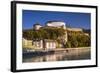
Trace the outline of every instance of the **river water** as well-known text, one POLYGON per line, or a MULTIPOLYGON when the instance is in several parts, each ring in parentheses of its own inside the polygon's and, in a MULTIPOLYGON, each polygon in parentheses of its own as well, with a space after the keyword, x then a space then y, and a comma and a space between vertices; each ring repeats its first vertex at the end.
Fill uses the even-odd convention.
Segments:
POLYGON ((65 61, 72 60, 84 60, 91 59, 91 53, 90 48, 86 48, 82 49, 74 49, 67 52, 60 52, 52 54, 41 56, 34 56, 28 57, 24 57, 23 60, 24 63, 35 62, 41 62, 54 61, 63 61, 67 60, 65 61))

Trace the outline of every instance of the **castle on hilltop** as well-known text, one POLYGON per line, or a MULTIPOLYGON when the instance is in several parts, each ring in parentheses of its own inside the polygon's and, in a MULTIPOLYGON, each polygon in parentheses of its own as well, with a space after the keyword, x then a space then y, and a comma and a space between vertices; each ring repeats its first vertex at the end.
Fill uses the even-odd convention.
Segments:
MULTIPOLYGON (((35 24, 33 27, 34 29, 38 31, 40 29, 45 27, 49 27, 62 28, 65 30, 65 35, 63 35, 63 39, 65 43, 68 41, 68 35, 71 35, 72 33, 75 34, 83 32, 83 29, 79 28, 72 28, 66 27, 66 23, 61 21, 48 21, 45 26, 41 26, 40 24, 35 24)), ((29 40, 23 37, 23 44, 24 48, 26 46, 31 46, 31 48, 44 49, 44 48, 50 50, 57 48, 57 45, 60 45, 62 48, 62 44, 58 44, 56 41, 56 40, 47 39, 41 40, 43 39, 37 39, 29 40)), ((84 34, 88 36, 90 34, 85 33, 84 34)))

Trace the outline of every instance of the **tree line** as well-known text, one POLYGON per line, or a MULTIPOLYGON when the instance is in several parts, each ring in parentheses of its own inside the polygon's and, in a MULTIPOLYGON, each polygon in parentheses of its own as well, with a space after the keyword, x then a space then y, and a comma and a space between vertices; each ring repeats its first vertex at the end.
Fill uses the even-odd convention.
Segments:
POLYGON ((86 47, 91 46, 91 38, 89 34, 88 36, 84 34, 84 31, 83 33, 69 34, 68 34, 67 38, 68 36, 68 41, 65 43, 61 42, 64 41, 58 37, 61 37, 65 35, 65 30, 63 28, 49 27, 42 27, 44 28, 40 28, 39 30, 32 29, 28 30, 23 30, 23 37, 29 39, 29 40, 38 39, 50 39, 55 40, 59 43, 63 45, 63 47, 67 48, 68 47, 86 47))
POLYGON ((23 30, 23 37, 31 40, 34 39, 48 39, 57 40, 57 38, 63 36, 65 34, 65 30, 62 28, 49 27, 45 27, 43 28, 42 28, 38 30, 33 29, 27 30, 23 30))
POLYGON ((91 40, 90 35, 88 36, 83 33, 84 34, 74 34, 68 35, 68 42, 65 42, 67 43, 63 46, 71 48, 72 47, 87 47, 91 46, 91 40))

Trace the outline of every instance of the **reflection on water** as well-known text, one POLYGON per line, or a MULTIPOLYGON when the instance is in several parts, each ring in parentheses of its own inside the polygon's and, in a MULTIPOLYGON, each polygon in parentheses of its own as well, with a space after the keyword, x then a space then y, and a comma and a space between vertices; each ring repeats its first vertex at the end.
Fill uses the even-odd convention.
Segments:
POLYGON ((90 49, 88 48, 89 49, 85 48, 87 49, 74 49, 67 52, 56 52, 56 53, 43 56, 33 56, 26 58, 24 56, 23 61, 24 62, 40 62, 53 61, 58 61, 71 60, 81 60, 90 59, 91 58, 90 49))

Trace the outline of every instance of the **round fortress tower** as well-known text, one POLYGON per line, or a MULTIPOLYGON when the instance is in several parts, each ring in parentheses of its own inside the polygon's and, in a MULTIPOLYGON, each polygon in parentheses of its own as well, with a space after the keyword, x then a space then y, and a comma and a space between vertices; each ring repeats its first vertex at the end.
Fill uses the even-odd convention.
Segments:
POLYGON ((61 21, 49 21, 45 24, 48 26, 55 27, 63 27, 63 29, 66 29, 66 23, 61 21))

